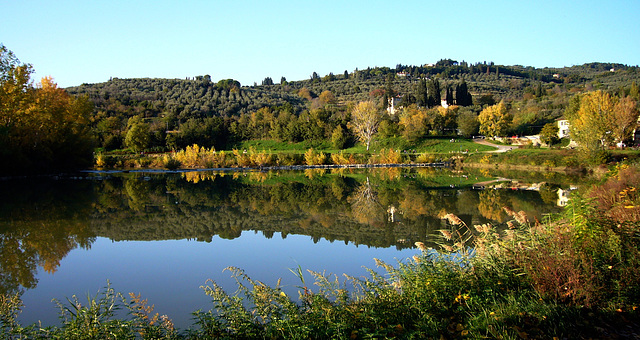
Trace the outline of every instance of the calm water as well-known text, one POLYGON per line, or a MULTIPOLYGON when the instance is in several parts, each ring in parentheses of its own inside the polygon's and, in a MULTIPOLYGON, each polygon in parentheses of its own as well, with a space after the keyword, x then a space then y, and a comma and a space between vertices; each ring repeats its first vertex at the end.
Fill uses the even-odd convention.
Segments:
POLYGON ((543 219, 545 214, 558 211, 558 189, 570 188, 564 181, 547 178, 544 185, 523 182, 505 189, 473 190, 470 184, 492 179, 489 174, 456 173, 441 169, 383 169, 328 173, 315 171, 270 173, 258 172, 240 173, 191 172, 181 173, 111 173, 87 174, 74 178, 14 180, 0 182, 0 270, 0 292, 22 292, 25 306, 20 318, 24 325, 42 320, 43 325, 57 324, 57 310, 52 298, 62 300, 75 294, 83 300, 88 294, 94 295, 109 282, 118 291, 140 293, 156 306, 154 312, 167 315, 183 330, 191 325, 191 311, 211 309, 210 301, 200 288, 211 278, 231 292, 237 287, 224 267, 239 266, 251 277, 273 286, 280 277, 287 293, 296 297, 298 279, 288 270, 295 267, 336 274, 367 275, 363 266, 375 268, 373 257, 392 263, 410 257, 418 252, 413 245, 416 241, 429 242, 438 229, 451 228, 438 217, 451 211, 470 225, 489 222, 499 224, 509 220, 502 207, 526 211, 531 218, 543 219))

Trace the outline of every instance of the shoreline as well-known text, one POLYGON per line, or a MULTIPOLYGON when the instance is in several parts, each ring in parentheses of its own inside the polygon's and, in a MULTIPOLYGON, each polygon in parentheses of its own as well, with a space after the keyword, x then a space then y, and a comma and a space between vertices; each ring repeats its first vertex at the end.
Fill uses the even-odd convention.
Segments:
POLYGON ((427 167, 435 167, 439 168, 450 167, 454 165, 449 162, 437 162, 435 163, 419 163, 405 164, 401 163, 379 164, 369 164, 319 165, 302 165, 280 166, 248 167, 211 168, 186 168, 173 170, 152 168, 120 169, 103 169, 81 170, 80 173, 123 173, 134 172, 171 173, 191 172, 204 171, 221 171, 225 172, 248 171, 261 171, 284 170, 297 170, 320 169, 353 169, 376 168, 404 168, 427 167))

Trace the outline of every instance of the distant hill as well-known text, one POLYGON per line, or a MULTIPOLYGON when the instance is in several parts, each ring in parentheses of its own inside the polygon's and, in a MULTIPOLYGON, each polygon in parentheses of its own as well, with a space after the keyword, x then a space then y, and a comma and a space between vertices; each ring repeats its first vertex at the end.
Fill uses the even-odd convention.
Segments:
POLYGON ((542 68, 496 65, 492 63, 480 63, 472 64, 446 59, 432 65, 414 66, 398 65, 394 68, 384 67, 369 68, 335 75, 331 73, 321 77, 314 72, 311 79, 287 82, 283 84, 242 86, 236 81, 230 79, 212 82, 210 76, 202 76, 186 79, 168 79, 148 78, 126 79, 113 78, 104 83, 86 84, 65 89, 73 95, 87 95, 95 105, 95 110, 105 116, 129 117, 135 115, 142 115, 146 118, 169 116, 180 122, 195 117, 234 116, 255 111, 263 107, 288 106, 296 114, 308 108, 308 103, 325 91, 331 91, 339 106, 352 101, 366 100, 379 89, 390 87, 397 93, 404 94, 413 92, 418 81, 423 78, 437 78, 441 82, 443 91, 447 84, 454 85, 464 80, 475 98, 490 94, 496 99, 518 100, 528 92, 532 93, 539 87, 549 90, 559 88, 565 91, 576 89, 582 90, 590 88, 612 90, 629 85, 634 81, 640 80, 640 67, 610 63, 591 63, 578 66, 558 68, 542 68), (303 87, 310 91, 306 99, 298 93, 303 87))

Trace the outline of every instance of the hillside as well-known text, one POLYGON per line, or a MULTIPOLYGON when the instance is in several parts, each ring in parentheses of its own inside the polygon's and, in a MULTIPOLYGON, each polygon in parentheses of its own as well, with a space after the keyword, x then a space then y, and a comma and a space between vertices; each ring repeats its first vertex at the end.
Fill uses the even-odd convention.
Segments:
MULTIPOLYGON (((380 106, 389 96, 402 95, 401 105, 416 104, 429 108, 439 106, 441 99, 447 99, 448 103, 466 107, 443 121, 428 121, 427 135, 445 135, 458 128, 456 120, 462 116, 476 117, 484 105, 491 105, 503 99, 507 102, 514 118, 509 131, 514 134, 538 133, 543 125, 561 117, 570 98, 575 93, 597 89, 618 93, 628 91, 631 84, 640 80, 640 67, 606 63, 594 63, 562 68, 542 68, 496 65, 492 63, 471 64, 446 59, 432 65, 414 66, 378 67, 321 76, 314 72, 308 80, 287 81, 283 77, 277 85, 267 76, 260 85, 244 86, 231 78, 214 82, 209 75, 183 79, 111 79, 107 82, 66 88, 72 95, 86 95, 95 105, 91 123, 99 145, 109 150, 125 147, 126 133, 135 122, 144 122, 148 127, 150 140, 146 143, 146 148, 181 148, 194 143, 222 148, 250 139, 272 139, 294 142, 305 140, 329 140, 336 128, 346 129, 349 118, 347 107, 351 103, 373 99, 380 106), (463 104, 459 97, 466 92, 473 100, 463 104)), ((383 135, 392 136, 400 134, 397 118, 391 117, 383 135)))
POLYGON ((262 107, 282 106, 288 102, 298 113, 306 108, 305 98, 297 94, 303 88, 309 89, 312 99, 318 96, 324 91, 330 90, 340 104, 352 101, 366 100, 375 90, 385 88, 389 74, 393 75, 392 87, 398 93, 402 94, 415 92, 415 86, 422 77, 439 79, 443 84, 456 84, 463 80, 468 84, 469 90, 475 98, 485 95, 492 95, 496 101, 503 99, 515 100, 523 97, 525 93, 533 93, 539 85, 548 90, 559 88, 563 90, 598 88, 613 90, 640 80, 640 68, 610 63, 594 63, 562 68, 541 68, 495 65, 491 63, 474 65, 447 60, 442 60, 432 66, 411 66, 397 65, 395 69, 384 67, 370 68, 337 75, 313 76, 309 80, 291 81, 283 84, 242 86, 235 80, 222 80, 216 83, 208 76, 199 76, 182 80, 149 78, 126 79, 112 78, 107 82, 66 88, 70 94, 87 95, 95 103, 97 111, 103 111, 111 115, 126 115, 143 114, 146 118, 169 114, 181 120, 193 117, 237 115, 254 111, 262 107))

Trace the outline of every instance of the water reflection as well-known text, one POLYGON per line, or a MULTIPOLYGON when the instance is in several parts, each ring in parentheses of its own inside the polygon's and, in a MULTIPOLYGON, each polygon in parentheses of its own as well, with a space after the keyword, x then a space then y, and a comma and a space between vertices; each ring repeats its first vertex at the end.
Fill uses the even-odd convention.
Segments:
POLYGON ((556 211, 557 189, 562 185, 546 183, 537 190, 472 190, 472 183, 492 179, 481 174, 459 173, 446 170, 425 168, 409 169, 392 168, 360 171, 341 169, 329 172, 323 169, 312 169, 302 172, 247 172, 217 173, 213 172, 97 174, 81 179, 4 180, 0 189, 0 293, 9 293, 36 287, 38 282, 36 273, 39 266, 51 274, 56 271, 62 259, 74 248, 89 249, 98 236, 116 241, 127 240, 147 241, 188 239, 209 242, 215 237, 234 239, 240 237, 243 231, 257 231, 269 239, 277 234, 284 240, 290 234, 311 236, 315 243, 322 239, 372 247, 405 249, 413 247, 415 241, 429 242, 429 236, 447 226, 440 217, 447 213, 455 213, 469 225, 506 222, 509 218, 502 207, 506 206, 516 211, 524 210, 531 218, 541 218, 543 214, 556 211))
POLYGON ((79 247, 88 249, 95 238, 90 226, 90 216, 94 199, 94 192, 91 183, 86 182, 65 183, 47 180, 16 180, 3 182, 0 191, 0 294, 10 294, 37 286, 36 272, 39 266, 51 274, 56 271, 62 259, 73 249, 79 247))

